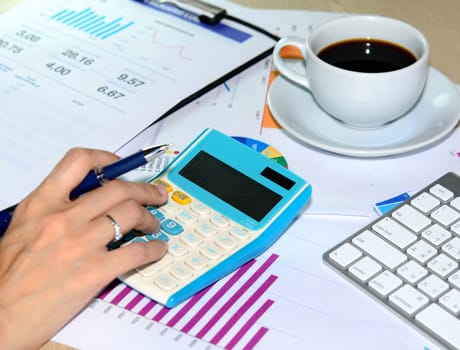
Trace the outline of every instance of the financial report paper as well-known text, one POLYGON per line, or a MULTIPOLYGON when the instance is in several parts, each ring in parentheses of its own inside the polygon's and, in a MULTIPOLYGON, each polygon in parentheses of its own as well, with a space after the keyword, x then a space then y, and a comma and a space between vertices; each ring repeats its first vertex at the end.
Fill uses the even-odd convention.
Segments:
POLYGON ((251 29, 230 21, 224 21, 214 27, 201 23, 194 17, 164 5, 154 8, 134 1, 120 0, 59 0, 50 2, 45 0, 29 0, 22 2, 0 16, 0 163, 2 188, 0 194, 0 209, 14 205, 37 186, 69 148, 76 146, 103 149, 115 151, 178 103, 197 91, 273 46, 273 40, 251 29))

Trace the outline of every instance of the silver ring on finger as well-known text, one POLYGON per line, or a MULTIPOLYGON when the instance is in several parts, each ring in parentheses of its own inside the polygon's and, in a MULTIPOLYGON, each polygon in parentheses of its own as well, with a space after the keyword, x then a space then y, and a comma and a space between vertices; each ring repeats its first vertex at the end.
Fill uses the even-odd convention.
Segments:
POLYGON ((114 218, 108 214, 106 214, 106 217, 110 220, 113 227, 114 233, 113 241, 119 241, 123 236, 123 234, 120 225, 116 222, 114 218))

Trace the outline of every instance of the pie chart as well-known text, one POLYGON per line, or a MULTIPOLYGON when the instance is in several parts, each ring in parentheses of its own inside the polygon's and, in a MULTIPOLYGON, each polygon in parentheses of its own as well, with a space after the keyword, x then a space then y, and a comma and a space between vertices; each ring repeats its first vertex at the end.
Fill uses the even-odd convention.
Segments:
POLYGON ((279 164, 287 168, 288 164, 285 158, 276 148, 261 141, 250 138, 237 136, 233 136, 234 139, 240 142, 262 154, 279 164))

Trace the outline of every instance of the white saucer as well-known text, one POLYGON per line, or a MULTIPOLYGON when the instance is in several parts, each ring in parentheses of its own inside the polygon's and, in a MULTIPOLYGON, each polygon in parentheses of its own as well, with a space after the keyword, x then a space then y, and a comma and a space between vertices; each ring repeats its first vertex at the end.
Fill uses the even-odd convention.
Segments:
POLYGON ((456 125, 460 118, 460 96, 456 86, 437 70, 430 68, 425 89, 416 106, 404 116, 396 121, 376 129, 367 130, 349 127, 325 113, 316 103, 308 91, 288 81, 281 76, 277 77, 272 84, 268 94, 268 105, 274 117, 285 130, 293 136, 310 145, 332 152, 345 155, 360 157, 378 157, 398 154, 414 150, 425 146, 437 141, 449 133, 456 125))

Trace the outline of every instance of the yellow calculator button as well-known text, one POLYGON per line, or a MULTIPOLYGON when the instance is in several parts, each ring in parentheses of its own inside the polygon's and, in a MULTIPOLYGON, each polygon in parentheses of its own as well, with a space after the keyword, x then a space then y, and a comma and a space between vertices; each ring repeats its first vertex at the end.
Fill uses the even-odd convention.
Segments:
POLYGON ((171 198, 178 203, 183 205, 191 203, 191 198, 185 193, 181 191, 177 190, 172 193, 171 198))
POLYGON ((165 187, 168 193, 170 193, 172 190, 173 189, 171 185, 167 182, 161 179, 157 179, 153 181, 152 184, 157 185, 161 185, 165 187))

